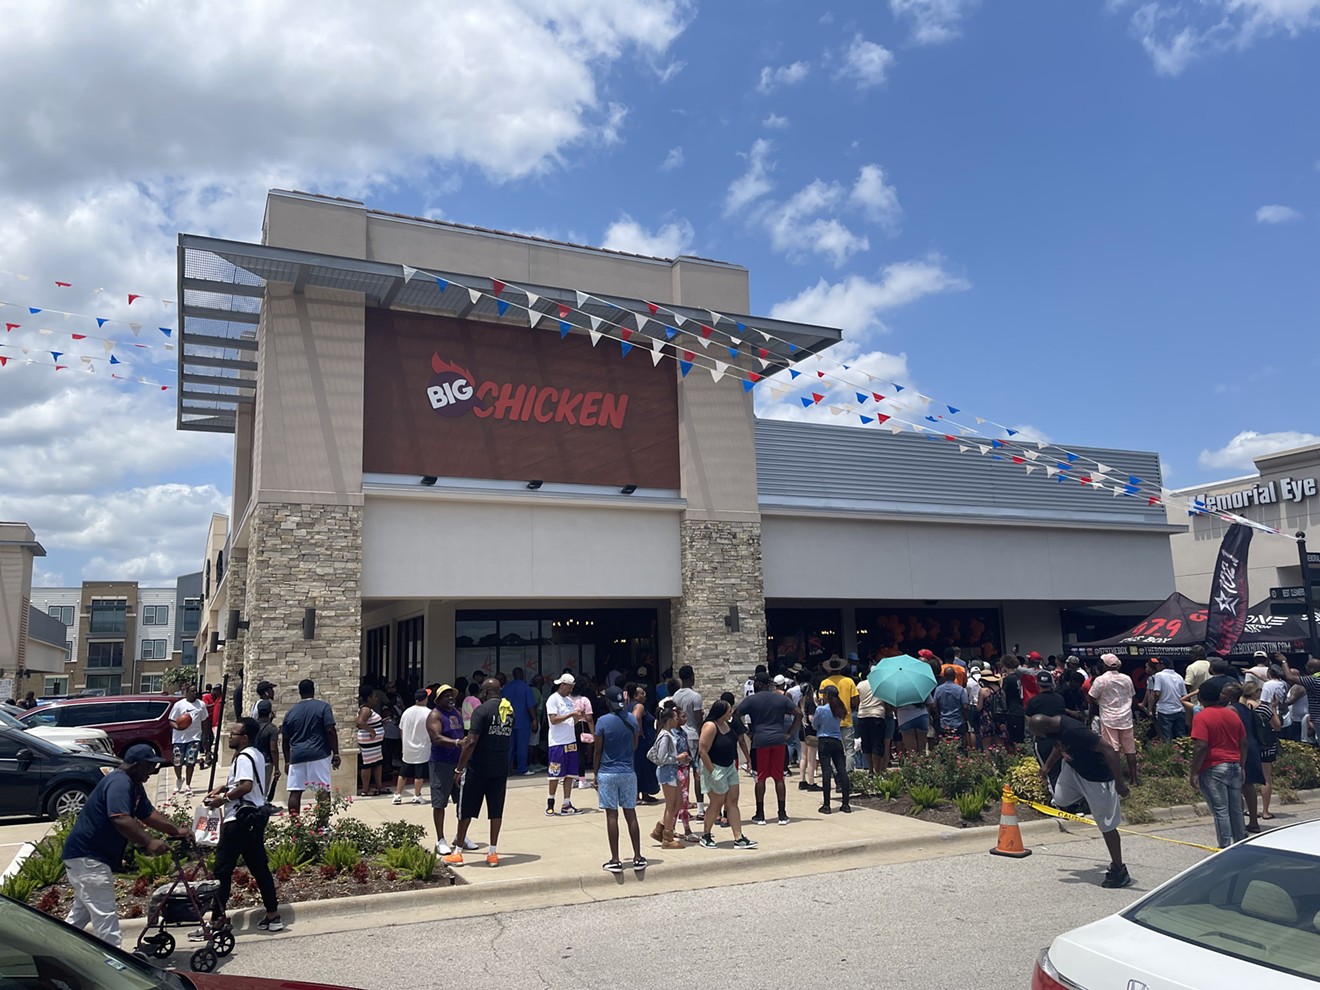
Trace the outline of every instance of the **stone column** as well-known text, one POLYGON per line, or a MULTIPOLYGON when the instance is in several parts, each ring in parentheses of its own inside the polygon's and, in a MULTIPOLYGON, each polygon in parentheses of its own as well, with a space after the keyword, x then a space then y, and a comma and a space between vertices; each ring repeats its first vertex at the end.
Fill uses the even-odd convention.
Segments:
POLYGON ((685 519, 681 524, 681 561, 684 597, 671 601, 671 622, 675 668, 690 663, 707 707, 724 690, 738 690, 757 664, 765 662, 766 632, 760 522, 685 519), (739 632, 731 632, 724 621, 735 604, 739 612, 739 632))
MULTIPOLYGON (((246 558, 230 557, 225 574, 226 592, 223 608, 219 612, 219 622, 222 633, 227 630, 229 612, 236 609, 245 618, 248 568, 246 558)), ((228 675, 230 684, 230 697, 236 683, 239 669, 244 663, 244 634, 241 630, 234 639, 225 638, 222 656, 222 675, 228 675)))

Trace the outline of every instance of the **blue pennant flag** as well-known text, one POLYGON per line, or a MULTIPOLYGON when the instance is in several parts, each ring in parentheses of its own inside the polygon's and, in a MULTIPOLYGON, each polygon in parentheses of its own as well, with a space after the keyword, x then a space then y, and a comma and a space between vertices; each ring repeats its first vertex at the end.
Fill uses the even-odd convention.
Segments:
POLYGON ((1056 478, 1056 483, 1063 484, 1065 480, 1065 476, 1061 474, 1056 478))
POLYGON ((664 327, 666 338, 669 340, 673 340, 678 331, 672 327, 667 325, 664 327))
POLYGON ((750 393, 755 385, 756 383, 750 380, 743 380, 742 384, 745 392, 750 393))
POLYGON ((1017 435, 1019 431, 1014 429, 1009 428, 1005 428, 1008 436, 1011 437, 1017 435))
POLYGON ((116 365, 122 363, 112 353, 109 359, 109 363, 112 365, 116 365))
POLYGON ((95 318, 99 328, 104 328, 105 323, 109 322, 109 318, 95 318))
POLYGON ((499 316, 503 316, 509 307, 509 303, 501 299, 497 301, 497 308, 499 316))
POLYGON ((992 454, 990 459, 1002 461, 1006 459, 1000 455, 992 454))
POLYGON ((1075 453, 1065 452, 1065 456, 1069 463, 1075 462, 1077 460, 1079 455, 1073 454, 1075 453))
POLYGON ((441 293, 445 292, 448 286, 448 282, 444 279, 437 276, 435 279, 438 289, 441 293))
POLYGON ((1061 472, 1065 472, 1070 470, 1071 465, 1065 462, 1056 462, 1056 466, 1061 472))
POLYGON ((569 333, 571 329, 571 324, 567 321, 560 320, 559 323, 559 327, 561 335, 561 339, 565 338, 569 333))
POLYGON ((679 365, 681 371, 682 377, 686 378, 693 366, 693 362, 680 360, 679 365))
POLYGON ((1137 486, 1142 484, 1142 479, 1136 476, 1129 476, 1128 482, 1129 486, 1137 486))
POLYGON ((925 419, 933 423, 938 423, 938 419, 935 417, 930 415, 926 415, 925 419))
POLYGON ((900 392, 903 391, 905 387, 897 383, 893 383, 896 392, 900 392))
POLYGON ((1137 494, 1139 490, 1138 486, 1129 484, 1125 486, 1123 490, 1125 495, 1133 496, 1137 494))
POLYGON ((997 448, 1001 448, 1005 446, 1004 442, 997 439, 992 439, 991 446, 997 448))
POLYGON ((732 359, 737 359, 738 355, 738 350, 734 347, 728 347, 727 349, 732 359))
POLYGON ((740 322, 735 321, 737 328, 740 332, 744 331, 747 329, 746 325, 740 322))
POLYGON ((795 379, 801 376, 801 372, 794 369, 789 369, 791 379, 795 379))
POLYGON ((805 408, 809 408, 813 403, 812 398, 808 397, 802 397, 800 400, 805 408))
POLYGON ((629 342, 625 341, 621 341, 621 352, 622 356, 626 356, 633 347, 629 342))
POLYGON ((30 314, 34 315, 39 313, 42 311, 41 308, 32 307, 28 307, 30 314))
POLYGON ((859 404, 863 404, 868 401, 869 397, 866 393, 860 392, 855 392, 859 404))
POLYGON ((1194 499, 1188 511, 1188 516, 1193 516, 1206 513, 1207 509, 1206 504, 1202 499, 1194 499))
POLYGON ((957 415, 960 411, 957 407, 947 406, 946 407, 951 415, 957 415))
POLYGON ((55 362, 58 362, 63 352, 51 351, 52 357, 55 362))
POLYGON ((797 351, 798 347, 792 343, 788 343, 787 346, 790 353, 794 353, 797 351))
POLYGON ((843 364, 842 367, 845 370, 850 370, 850 366, 846 364, 843 364))
POLYGON ((166 337, 172 337, 172 329, 165 327, 157 327, 166 337))
POLYGON ((859 415, 860 421, 864 424, 869 424, 874 422, 874 417, 871 417, 863 415, 859 415))

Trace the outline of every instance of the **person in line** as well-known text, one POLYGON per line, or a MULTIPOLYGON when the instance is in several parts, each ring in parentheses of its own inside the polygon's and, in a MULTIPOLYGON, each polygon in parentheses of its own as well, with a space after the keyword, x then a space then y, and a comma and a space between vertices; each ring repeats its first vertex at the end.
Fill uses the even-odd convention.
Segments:
MULTIPOLYGON (((798 784, 799 790, 812 791, 821 791, 821 786, 815 781, 819 760, 818 739, 812 719, 817 702, 816 698, 817 694, 810 672, 801 668, 797 675, 800 689, 799 706, 803 712, 802 741, 801 779, 798 784)), ((886 754, 889 755, 889 737, 886 741, 886 754)), ((893 713, 889 713, 886 719, 886 727, 893 713)))
POLYGON ((139 743, 127 748, 121 766, 102 777, 89 794, 86 803, 65 840, 61 856, 75 897, 65 921, 79 931, 91 925, 93 935, 117 949, 123 942, 116 906, 114 873, 122 867, 123 854, 129 842, 153 856, 168 852, 168 845, 145 830, 147 826, 169 836, 191 841, 191 831, 176 825, 152 806, 143 785, 166 761, 148 745, 139 743))
POLYGON ((218 723, 214 712, 215 700, 213 693, 213 685, 207 684, 199 699, 207 710, 207 719, 202 723, 198 764, 202 769, 206 769, 209 763, 212 752, 215 751, 215 736, 212 726, 218 723))
POLYGON ((722 698, 712 704, 699 736, 699 755, 701 763, 702 788, 707 798, 707 802, 700 845, 706 848, 716 848, 716 843, 712 834, 712 825, 724 813, 735 836, 734 849, 753 850, 758 845, 743 834, 737 801, 739 784, 737 760, 738 750, 738 735, 730 724, 732 709, 731 704, 722 698))
POLYGON ((281 776, 279 739, 280 733, 279 727, 275 724, 273 714, 273 703, 267 699, 261 699, 257 705, 257 720, 259 727, 258 736, 254 744, 266 762, 266 775, 263 787, 263 793, 268 803, 273 800, 276 783, 281 776))
POLYGON ((385 793, 382 783, 382 770, 384 730, 382 717, 372 704, 374 692, 370 687, 362 687, 358 693, 359 710, 355 725, 356 739, 359 749, 359 797, 373 796, 385 793))
POLYGON ((1247 744, 1243 770, 1242 792, 1246 815, 1245 831, 1254 834, 1260 832, 1259 817, 1260 788, 1264 786, 1266 778, 1261 759, 1264 740, 1263 728, 1257 719, 1260 703, 1261 682, 1248 677, 1241 686, 1234 682, 1228 682, 1220 685, 1227 706, 1234 710, 1243 723, 1247 744))
MULTIPOLYGON (((676 706, 676 725, 675 738, 679 758, 678 771, 679 804, 677 821, 681 821, 683 825, 682 841, 689 843, 696 843, 699 837, 691 828, 691 809, 694 805, 689 802, 689 780, 697 774, 696 759, 697 745, 691 742, 687 730, 687 711, 676 706)), ((677 822, 674 832, 677 836, 677 822)))
MULTIPOLYGON (((633 719, 641 733, 639 745, 634 749, 634 770, 639 790, 639 800, 646 805, 660 803, 660 785, 656 777, 656 767, 645 756, 654 741, 654 717, 647 707, 648 692, 645 685, 629 683, 623 688, 633 719)), ((606 702, 608 710, 608 696, 606 702)))
POLYGON ((429 765, 432 742, 426 726, 431 710, 427 707, 428 695, 426 690, 419 688, 414 693, 414 703, 403 711, 399 721, 402 753, 392 804, 397 805, 402 804, 405 788, 410 783, 413 788, 412 804, 423 804, 422 787, 424 782, 429 782, 430 770, 429 765))
POLYGON ((31 710, 37 707, 38 705, 33 691, 28 691, 25 696, 19 704, 24 710, 31 710))
POLYGON ((1167 742, 1186 736, 1186 722, 1181 702, 1184 691, 1185 681, 1176 671, 1166 666, 1159 657, 1151 657, 1148 662, 1149 673, 1145 698, 1145 710, 1156 723, 1161 741, 1167 742))
POLYGON ((570 800, 573 786, 579 775, 578 747, 575 726, 582 718, 570 697, 576 680, 571 673, 565 672, 553 682, 557 690, 547 698, 546 707, 548 726, 548 791, 546 816, 554 816, 556 794, 559 783, 563 783, 562 802, 558 814, 573 815, 579 813, 570 800))
POLYGON ((865 769, 872 774, 884 773, 888 767, 890 751, 890 738, 886 733, 886 707, 883 701, 875 695, 868 679, 862 676, 857 682, 858 708, 854 718, 854 724, 861 741, 861 753, 865 763, 865 769))
MULTIPOLYGON (((623 812, 634 854, 632 865, 636 872, 646 870, 648 862, 641 852, 639 824, 635 810, 639 791, 634 758, 641 732, 633 713, 626 711, 628 701, 623 690, 612 686, 604 692, 608 711, 596 724, 595 743, 596 784, 599 806, 605 812, 610 858, 602 867, 608 872, 621 873, 624 869, 619 857, 619 812, 623 812)), ((638 688, 638 695, 645 696, 644 689, 638 688)))
POLYGON ((956 664, 949 663, 942 667, 942 683, 938 684, 933 693, 931 699, 938 718, 938 733, 941 738, 957 740, 961 746, 966 746, 968 721, 968 697, 966 688, 958 683, 958 674, 961 670, 965 678, 965 671, 956 664))
POLYGON ((1028 727, 1035 738, 1051 740, 1053 748, 1039 774, 1056 807, 1067 808, 1085 800, 1100 831, 1110 857, 1110 864, 1100 885, 1106 888, 1125 888, 1134 882, 1122 858, 1121 836, 1118 830, 1121 823, 1120 798, 1127 796, 1129 788, 1123 779, 1117 753, 1112 746, 1080 722, 1069 717, 1038 714, 1028 718, 1028 727), (1056 780, 1051 789, 1050 776, 1056 765, 1061 763, 1056 780))
POLYGON ((248 717, 257 718, 257 707, 262 699, 271 701, 273 705, 276 686, 273 682, 266 680, 262 680, 257 684, 256 691, 257 698, 252 703, 251 709, 248 713, 248 717))
POLYGON ((1100 719, 1101 736, 1125 757, 1129 781, 1134 785, 1139 784, 1132 708, 1136 690, 1131 677, 1121 672, 1121 662, 1115 654, 1107 653, 1100 658, 1106 671, 1093 681, 1089 696, 1100 719))
POLYGON ((531 740, 539 731, 538 715, 535 696, 531 688, 526 682, 523 668, 515 667, 511 672, 511 679, 502 690, 502 696, 512 704, 515 715, 515 729, 512 745, 513 772, 518 775, 526 775, 530 773, 528 766, 529 747, 531 740))
POLYGON ((1212 676, 1202 683, 1198 691, 1201 708, 1194 716, 1191 731, 1194 749, 1190 770, 1191 783, 1204 795, 1212 813, 1219 847, 1225 848, 1245 837, 1242 802, 1243 766, 1247 758, 1246 730, 1237 714, 1225 707, 1222 682, 1212 676))
MULTIPOLYGON (((259 930, 274 933, 284 929, 279 912, 275 884, 269 865, 265 845, 265 835, 269 816, 265 811, 266 800, 261 785, 265 777, 264 759, 254 743, 260 731, 259 723, 248 717, 232 724, 229 729, 227 743, 234 756, 226 784, 208 793, 202 803, 209 809, 223 808, 223 818, 215 854, 214 875, 219 884, 212 907, 211 928, 219 930, 229 927, 226 911, 232 887, 232 876, 240 857, 257 884, 266 914, 257 924, 259 930)), ((190 934, 190 940, 205 940, 205 933, 199 930, 190 934)))
POLYGON ((199 758, 204 726, 209 716, 208 707, 198 699, 196 684, 191 682, 184 686, 184 695, 171 707, 168 717, 172 730, 173 760, 176 784, 174 793, 192 797, 192 781, 199 758))
POLYGON ((679 771, 681 763, 687 761, 686 736, 679 727, 680 711, 673 702, 672 695, 662 703, 656 717, 656 736, 653 748, 657 778, 664 796, 664 809, 661 818, 650 833, 650 837, 666 849, 683 848, 683 843, 675 838, 676 825, 680 815, 683 797, 679 785, 679 771))
POLYGON ((486 678, 481 688, 482 704, 473 712, 470 729, 464 737, 459 759, 454 768, 454 778, 460 782, 459 800, 460 820, 452 851, 442 857, 443 863, 455 867, 464 865, 463 851, 468 848, 468 833, 472 820, 479 814, 484 803, 489 821, 490 837, 486 858, 488 867, 497 867, 499 863, 497 847, 506 797, 510 750, 515 721, 512 705, 501 697, 502 686, 497 678, 486 678))
POLYGON ((822 803, 818 810, 822 814, 830 814, 830 785, 832 774, 838 785, 841 798, 840 812, 851 813, 850 799, 851 791, 846 758, 843 749, 841 723, 847 712, 834 684, 825 684, 822 690, 823 701, 815 707, 812 717, 821 767, 823 788, 822 803))
MULTIPOLYGON (((1031 716, 1042 715, 1053 717, 1069 714, 1062 694, 1056 690, 1053 676, 1047 671, 1041 671, 1036 675, 1039 691, 1025 705, 1028 729, 1032 742, 1033 749, 1040 767, 1045 768, 1055 748, 1054 738, 1037 736, 1030 733, 1031 716)), ((1050 779, 1052 785, 1057 778, 1061 765, 1060 761, 1055 761, 1050 779)))
MULTIPOLYGON (((821 688, 828 684, 835 686, 844 705, 847 710, 845 718, 841 723, 843 747, 847 758, 851 761, 855 748, 855 728, 853 718, 861 703, 856 683, 847 673, 848 663, 834 655, 823 664, 825 676, 821 682, 821 688)), ((848 662, 858 662, 858 655, 850 652, 848 662)))
POLYGON ((461 708, 465 731, 470 730, 471 715, 481 703, 481 688, 484 678, 480 680, 474 680, 468 684, 467 690, 461 708))
MULTIPOLYGON (((682 665, 679 670, 678 675, 681 686, 672 696, 675 705, 684 713, 683 730, 687 738, 689 754, 694 757, 698 750, 699 731, 704 719, 703 700, 701 694, 696 691, 694 685, 694 671, 690 665, 682 665)), ((704 803, 699 774, 689 772, 688 776, 692 786, 692 800, 698 817, 704 816, 704 803)))
POLYGON ((1007 654, 1001 662, 1000 700, 1005 712, 1003 719, 1010 752, 1016 752, 1016 747, 1024 743, 1026 738, 1025 723, 1025 705, 1026 695, 1023 689, 1023 680, 1028 676, 1020 668, 1020 660, 1015 654, 1007 654))
POLYGON ((1242 703, 1250 710, 1258 744, 1260 767, 1260 819, 1271 820, 1275 817, 1271 811, 1272 795, 1272 770, 1280 751, 1280 744, 1284 727, 1283 720, 1276 705, 1281 704, 1287 709, 1286 691, 1267 691, 1271 684, 1285 683, 1283 672, 1276 668, 1271 670, 1269 679, 1263 684, 1244 684, 1242 690, 1242 703), (1265 699, 1268 692, 1271 700, 1265 699))
POLYGON ((281 729, 282 749, 288 771, 287 782, 288 810, 290 815, 296 817, 300 814, 302 794, 309 787, 316 789, 318 803, 329 799, 332 771, 341 765, 337 728, 331 706, 323 700, 315 698, 315 685, 313 679, 305 678, 298 685, 300 699, 285 715, 281 729))
POLYGON ((754 693, 739 704, 734 714, 747 719, 752 734, 751 745, 756 757, 755 813, 751 820, 755 825, 765 825, 765 793, 767 780, 774 780, 777 803, 777 821, 780 826, 790 824, 786 809, 786 788, 784 778, 787 737, 800 728, 802 716, 800 709, 784 694, 771 690, 769 674, 761 673, 754 677, 754 693), (785 730, 786 719, 792 719, 789 728, 785 730))
MULTIPOLYGON (((437 855, 447 855, 454 850, 445 840, 445 809, 452 799, 457 806, 459 794, 459 782, 455 770, 460 757, 464 736, 462 716, 456 705, 458 691, 452 685, 442 684, 435 691, 436 704, 426 718, 426 730, 431 743, 428 765, 433 822, 437 837, 435 848, 437 855)), ((464 848, 472 850, 477 848, 477 843, 469 841, 464 848)))
POLYGON ((905 758, 927 751, 931 726, 932 694, 919 703, 899 706, 896 710, 897 730, 902 739, 905 758))
POLYGON ((577 786, 584 787, 588 784, 587 772, 594 768, 594 763, 588 764, 594 757, 594 736, 595 714, 593 704, 594 688, 590 677, 584 673, 579 683, 574 684, 571 696, 574 708, 578 715, 575 730, 577 735, 579 762, 577 786))

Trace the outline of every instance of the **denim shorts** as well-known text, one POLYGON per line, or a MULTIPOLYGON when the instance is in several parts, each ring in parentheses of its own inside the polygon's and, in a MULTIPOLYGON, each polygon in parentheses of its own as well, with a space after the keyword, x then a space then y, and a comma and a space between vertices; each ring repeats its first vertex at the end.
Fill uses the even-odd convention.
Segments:
POLYGON ((899 732, 915 731, 924 733, 930 729, 930 721, 928 713, 924 713, 899 726, 899 732))
POLYGON ((635 773, 607 773, 597 773, 598 807, 604 810, 635 809, 638 795, 638 781, 635 773))
POLYGON ((678 767, 675 763, 674 765, 665 765, 657 767, 657 780, 661 785, 674 786, 678 786, 678 767))

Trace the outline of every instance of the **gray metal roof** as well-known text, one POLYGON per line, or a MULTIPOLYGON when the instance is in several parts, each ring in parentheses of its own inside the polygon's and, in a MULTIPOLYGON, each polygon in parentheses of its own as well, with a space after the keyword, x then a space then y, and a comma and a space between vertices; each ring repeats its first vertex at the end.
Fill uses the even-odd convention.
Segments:
MULTIPOLYGON (((176 425, 180 430, 233 432, 237 406, 254 401, 257 369, 257 331, 266 282, 291 283, 298 292, 308 285, 361 292, 367 307, 433 312, 441 315, 509 324, 500 318, 488 276, 423 269, 409 276, 402 265, 367 261, 181 233, 178 246, 179 360, 176 425), (487 292, 473 305, 467 288, 487 292), (448 283, 442 291, 436 276, 448 283)), ((723 318, 711 338, 712 345, 726 345, 737 322, 763 329, 777 339, 754 344, 767 350, 769 366, 764 369, 749 356, 729 363, 733 374, 740 365, 766 376, 840 341, 840 330, 721 311, 723 318)), ((646 314, 645 300, 596 293, 584 303, 579 303, 576 288, 518 284, 542 297, 536 309, 544 315, 558 320, 557 303, 573 307, 566 320, 585 333, 592 315, 617 322, 621 311, 646 314)), ((694 322, 710 324, 710 310, 665 303, 665 309, 694 322)), ((657 316, 650 325, 650 336, 664 334, 657 316)))
MULTIPOLYGON (((758 419, 755 433, 759 499, 762 510, 801 510, 1011 520, 1169 527, 1164 507, 1147 505, 1145 490, 1157 491, 1161 480, 1157 453, 1069 446, 1081 466, 1096 460, 1113 468, 1115 474, 1140 476, 1146 483, 1142 497, 1115 496, 1083 486, 1077 481, 1046 478, 1042 467, 1029 476, 1022 467, 972 450, 965 453, 943 439, 857 427, 758 419)), ((1048 448, 1041 453, 1041 464, 1053 463, 1048 448)))

